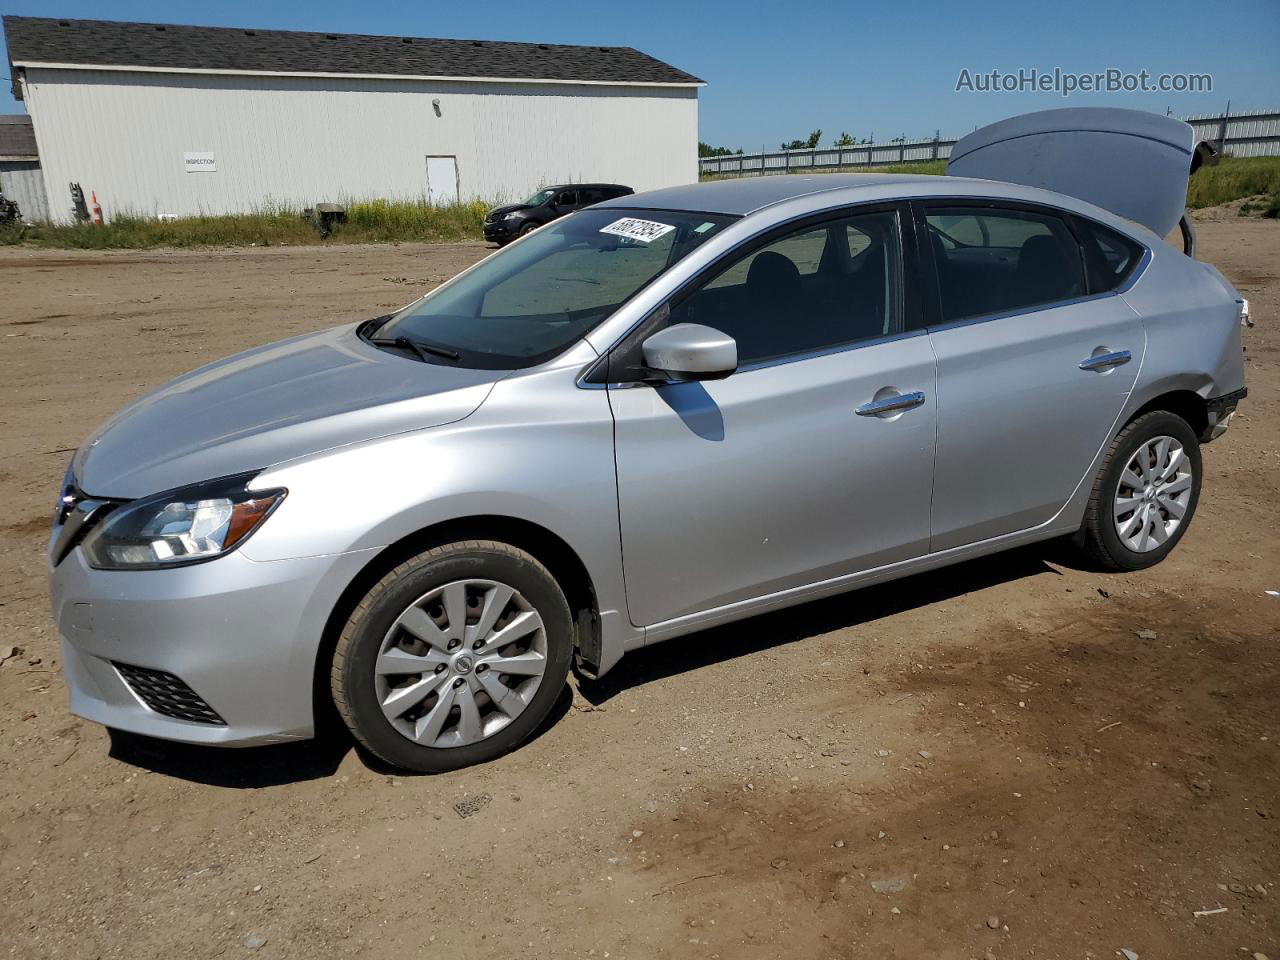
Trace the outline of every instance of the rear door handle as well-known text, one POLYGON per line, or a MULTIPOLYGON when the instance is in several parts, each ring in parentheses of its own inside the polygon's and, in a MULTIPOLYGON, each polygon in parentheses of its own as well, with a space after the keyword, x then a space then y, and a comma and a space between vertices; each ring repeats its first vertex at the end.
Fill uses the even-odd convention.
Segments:
POLYGON ((922 392, 916 391, 908 393, 894 395, 878 400, 874 400, 857 407, 855 411, 858 416, 876 416, 909 409, 919 406, 925 402, 925 396, 922 392))
POLYGON ((1107 369, 1128 363, 1132 358, 1131 352, 1127 350, 1118 351, 1105 353, 1089 357, 1078 364, 1079 369, 1089 371, 1107 369))

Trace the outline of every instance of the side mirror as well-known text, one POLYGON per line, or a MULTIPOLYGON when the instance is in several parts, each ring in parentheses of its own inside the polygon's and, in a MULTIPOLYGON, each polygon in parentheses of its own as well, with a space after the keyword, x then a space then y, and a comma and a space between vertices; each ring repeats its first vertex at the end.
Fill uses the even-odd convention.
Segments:
POLYGON ((671 326, 647 338, 642 345, 643 361, 648 368, 667 374, 674 380, 703 380, 724 378, 736 371, 738 364, 736 340, 714 328, 699 324, 683 323, 671 326))

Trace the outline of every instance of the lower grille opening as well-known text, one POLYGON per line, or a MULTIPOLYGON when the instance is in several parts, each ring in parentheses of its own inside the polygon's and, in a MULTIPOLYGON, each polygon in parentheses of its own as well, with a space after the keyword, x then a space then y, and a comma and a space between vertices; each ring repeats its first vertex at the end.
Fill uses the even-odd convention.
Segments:
POLYGON ((132 690, 143 702, 152 711, 171 718, 213 725, 226 726, 225 720, 211 707, 183 681, 172 673, 112 661, 113 666, 132 690))

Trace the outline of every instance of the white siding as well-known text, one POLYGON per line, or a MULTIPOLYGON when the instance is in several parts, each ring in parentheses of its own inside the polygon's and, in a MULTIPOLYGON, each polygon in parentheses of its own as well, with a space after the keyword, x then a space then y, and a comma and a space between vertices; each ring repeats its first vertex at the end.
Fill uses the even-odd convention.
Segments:
POLYGON ((17 202, 22 219, 31 222, 48 220, 49 216, 42 173, 38 161, 10 161, 0 160, 0 189, 7 198, 17 202))
MULTIPOLYGON (((26 69, 25 97, 33 121, 50 198, 63 197, 71 180, 96 193, 107 217, 124 211, 142 215, 247 212, 277 203, 294 207, 364 198, 418 199, 425 194, 426 156, 456 155, 461 197, 498 201, 519 199, 543 183, 580 181, 620 182, 642 190, 696 181, 697 88, 602 86, 565 84, 172 74, 33 68, 26 69), (186 173, 184 152, 213 152, 217 172, 186 173)), ((51 204, 56 219, 69 218, 68 202, 51 204)))

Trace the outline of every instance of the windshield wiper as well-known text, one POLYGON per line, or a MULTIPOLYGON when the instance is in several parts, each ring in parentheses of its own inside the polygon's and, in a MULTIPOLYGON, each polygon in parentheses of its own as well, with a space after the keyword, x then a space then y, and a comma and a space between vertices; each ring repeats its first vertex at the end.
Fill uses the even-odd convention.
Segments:
POLYGON ((414 340, 406 336, 400 336, 392 338, 369 337, 367 342, 379 347, 390 346, 409 350, 416 354, 422 362, 430 362, 429 357, 436 357, 456 361, 460 359, 460 355, 458 351, 414 340))

